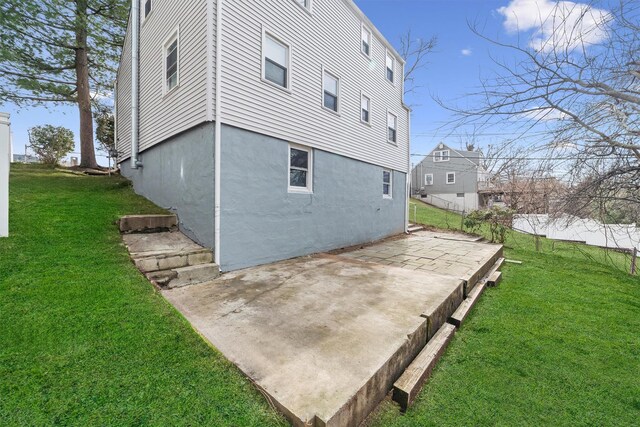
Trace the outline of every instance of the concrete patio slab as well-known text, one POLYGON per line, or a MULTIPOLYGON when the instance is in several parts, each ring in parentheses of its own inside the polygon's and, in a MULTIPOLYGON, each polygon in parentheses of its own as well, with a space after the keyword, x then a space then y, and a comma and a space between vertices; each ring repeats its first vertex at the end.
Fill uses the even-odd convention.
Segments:
POLYGON ((410 236, 339 254, 321 254, 228 273, 211 282, 189 287, 162 291, 163 295, 185 316, 198 331, 235 364, 268 396, 270 401, 296 426, 357 426, 385 396, 402 373, 462 302, 464 297, 462 276, 490 262, 501 248, 494 244, 489 251, 464 245, 477 243, 435 239, 419 232, 410 236), (441 241, 448 242, 450 254, 442 253, 441 241), (465 262, 462 267, 455 262, 465 262))

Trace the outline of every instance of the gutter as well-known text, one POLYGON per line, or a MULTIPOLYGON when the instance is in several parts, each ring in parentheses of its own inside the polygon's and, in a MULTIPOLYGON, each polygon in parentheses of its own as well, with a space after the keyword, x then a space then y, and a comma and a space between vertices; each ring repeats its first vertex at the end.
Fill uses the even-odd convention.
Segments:
POLYGON ((139 29, 140 4, 139 0, 132 0, 131 13, 131 17, 132 23, 131 27, 132 31, 131 84, 131 169, 137 169, 141 164, 138 159, 139 143, 139 39, 140 27, 139 29))
MULTIPOLYGON (((222 6, 223 0, 217 0, 216 5, 216 38, 215 42, 216 58, 215 92, 214 153, 214 220, 214 261, 219 267, 221 258, 220 236, 221 224, 221 131, 221 94, 222 72, 222 6)), ((210 3, 214 0, 207 0, 210 3)))

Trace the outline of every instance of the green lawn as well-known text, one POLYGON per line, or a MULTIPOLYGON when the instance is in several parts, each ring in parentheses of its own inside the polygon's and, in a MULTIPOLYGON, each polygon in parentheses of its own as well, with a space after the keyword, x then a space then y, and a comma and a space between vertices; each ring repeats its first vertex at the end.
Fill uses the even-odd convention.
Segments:
MULTIPOLYGON (((70 175, 41 168, 14 165, 11 177, 11 238, 0 240, 0 425, 164 425, 257 426, 287 425, 246 379, 215 350, 209 347, 131 264, 114 222, 122 214, 162 212, 159 208, 134 195, 124 179, 70 175)), ((525 263, 504 266, 505 280, 498 288, 488 290, 462 328, 415 405, 403 416, 392 403, 385 403, 370 423, 376 426, 481 425, 636 425, 640 415, 640 281, 625 274, 629 257, 583 246, 542 240, 542 252, 536 252, 532 237, 513 233, 507 243, 506 256, 525 263)), ((418 220, 442 227, 460 228, 460 217, 419 204, 418 220)))
MULTIPOLYGON (((553 242, 543 239, 540 252, 536 252, 533 237, 513 232, 506 244, 506 257, 523 261, 522 265, 506 264, 503 269, 504 279, 500 286, 485 293, 455 338, 413 407, 402 416, 390 402, 384 404, 371 423, 375 426, 545 425, 637 426, 640 419, 640 279, 627 275, 628 257, 623 255, 581 245, 553 242)), ((418 221, 432 225, 460 228, 460 217, 418 202, 418 221)))
POLYGON ((49 425, 164 425, 257 426, 286 425, 243 375, 198 336, 189 325, 152 287, 130 262, 114 222, 122 214, 163 212, 142 198, 134 195, 126 181, 120 178, 77 176, 31 166, 13 165, 11 176, 10 238, 0 240, 0 426, 49 425))

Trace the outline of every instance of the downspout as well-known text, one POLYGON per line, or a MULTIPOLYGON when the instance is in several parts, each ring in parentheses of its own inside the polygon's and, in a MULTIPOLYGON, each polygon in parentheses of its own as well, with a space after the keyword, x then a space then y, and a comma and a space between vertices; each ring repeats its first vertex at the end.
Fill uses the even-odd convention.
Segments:
POLYGON ((131 26, 132 30, 131 75, 131 168, 136 169, 142 164, 138 161, 139 141, 139 53, 139 30, 140 4, 139 0, 132 0, 131 13, 132 24, 131 26))
POLYGON ((214 210, 214 239, 215 243, 214 254, 214 261, 219 267, 221 260, 221 240, 220 236, 221 224, 221 129, 221 104, 222 62, 221 58, 222 54, 222 4, 223 0, 216 0, 216 62, 215 67, 216 71, 215 80, 215 107, 214 140, 214 189, 215 193, 214 210))
POLYGON ((117 107, 118 100, 117 95, 118 86, 116 77, 113 84, 113 95, 114 99, 113 118, 114 135, 113 136, 113 149, 108 153, 109 159, 109 175, 111 175, 111 157, 115 152, 114 165, 114 169, 119 169, 117 151, 118 153, 118 121, 117 116, 118 112, 117 107))
MULTIPOLYGON (((405 202, 406 206, 405 213, 405 233, 408 233, 409 213, 409 205, 411 186, 411 179, 410 174, 406 174, 406 183, 405 202)), ((411 149, 410 144, 411 140, 410 136, 411 126, 411 111, 407 108, 407 115, 408 119, 407 124, 408 124, 407 135, 407 166, 409 173, 411 170, 411 149)))

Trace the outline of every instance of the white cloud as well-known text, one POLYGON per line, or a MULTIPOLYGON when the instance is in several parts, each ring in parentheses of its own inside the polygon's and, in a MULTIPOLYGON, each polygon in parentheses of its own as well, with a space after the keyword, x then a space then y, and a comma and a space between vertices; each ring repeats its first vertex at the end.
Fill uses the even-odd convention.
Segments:
POLYGON ((539 108, 524 112, 519 114, 521 117, 537 121, 543 121, 562 120, 568 117, 566 114, 558 110, 548 107, 539 107, 539 108))
POLYGON ((607 38, 606 27, 612 16, 605 10, 596 8, 584 3, 577 3, 570 1, 534 0, 512 0, 507 6, 499 8, 497 12, 505 18, 504 27, 510 33, 533 30, 529 43, 529 46, 538 51, 547 51, 568 49, 572 50, 583 45, 590 45, 598 43, 607 38))
POLYGON ((471 56, 472 54, 472 50, 470 48, 466 48, 461 50, 461 54, 464 56, 471 56))

